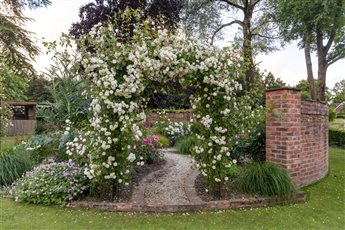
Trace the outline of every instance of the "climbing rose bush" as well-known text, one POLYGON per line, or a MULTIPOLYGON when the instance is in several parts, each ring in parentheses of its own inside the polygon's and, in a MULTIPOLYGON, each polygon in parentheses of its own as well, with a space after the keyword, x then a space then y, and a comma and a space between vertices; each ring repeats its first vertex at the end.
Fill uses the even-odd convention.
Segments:
POLYGON ((89 89, 83 93, 92 100, 90 108, 92 115, 86 128, 74 141, 67 144, 67 153, 71 156, 75 155, 84 156, 87 162, 85 173, 89 178, 97 180, 112 179, 119 186, 127 180, 130 167, 140 161, 140 152, 133 151, 133 144, 141 139, 142 132, 138 124, 146 119, 145 108, 148 101, 148 95, 156 89, 159 82, 162 87, 169 80, 177 80, 184 86, 193 85, 196 91, 191 100, 194 111, 193 121, 203 125, 197 136, 202 143, 194 148, 194 154, 198 168, 210 181, 217 182, 226 181, 228 170, 235 163, 230 153, 236 144, 236 140, 255 130, 254 119, 256 115, 248 105, 248 99, 236 96, 243 89, 239 81, 241 76, 240 67, 235 61, 234 55, 225 50, 216 50, 211 46, 200 44, 195 40, 187 39, 179 32, 173 33, 158 27, 153 30, 154 24, 148 20, 136 26, 130 43, 122 43, 121 38, 115 37, 113 26, 101 25, 94 27, 90 34, 80 40, 78 45, 83 55, 82 66, 91 83, 89 89))
POLYGON ((10 193, 15 201, 23 201, 38 204, 64 204, 72 199, 76 199, 85 194, 89 187, 89 180, 84 174, 82 168, 71 162, 53 163, 41 165, 28 172, 20 179, 13 183, 10 193))

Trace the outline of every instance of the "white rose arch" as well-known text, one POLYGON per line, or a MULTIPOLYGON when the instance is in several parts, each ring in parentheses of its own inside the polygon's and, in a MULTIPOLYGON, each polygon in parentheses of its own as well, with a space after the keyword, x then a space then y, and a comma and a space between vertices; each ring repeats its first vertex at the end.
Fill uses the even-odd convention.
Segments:
POLYGON ((153 86, 160 82, 164 89, 164 84, 169 80, 177 80, 184 86, 192 85, 195 89, 195 93, 190 99, 194 113, 192 119, 202 125, 196 135, 198 139, 202 140, 200 145, 194 148, 194 157, 197 162, 196 166, 211 182, 223 182, 227 180, 232 166, 236 163, 233 159, 231 153, 239 137, 249 132, 255 115, 247 104, 245 97, 238 97, 238 93, 242 90, 239 80, 240 75, 239 66, 234 63, 230 52, 223 50, 215 50, 211 47, 199 44, 195 41, 185 38, 178 33, 170 33, 165 30, 151 31, 144 26, 139 30, 135 30, 131 41, 125 44, 116 37, 112 27, 97 27, 83 42, 87 41, 87 47, 93 46, 92 52, 82 48, 83 58, 82 64, 88 77, 91 81, 89 88, 85 95, 92 100, 91 107, 92 115, 86 128, 80 136, 75 138, 73 142, 68 143, 67 152, 70 155, 76 154, 84 156, 87 160, 87 168, 84 173, 90 178, 97 180, 114 180, 117 185, 126 184, 131 164, 142 164, 140 156, 136 156, 132 150, 132 141, 140 139, 142 135, 140 124, 145 118, 145 108, 148 101, 148 92, 161 89, 153 86))

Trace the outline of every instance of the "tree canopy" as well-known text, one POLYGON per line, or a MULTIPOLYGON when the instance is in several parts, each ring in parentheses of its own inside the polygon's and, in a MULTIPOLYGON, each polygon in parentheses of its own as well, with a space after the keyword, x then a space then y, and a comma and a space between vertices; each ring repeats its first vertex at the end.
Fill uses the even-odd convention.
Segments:
POLYGON ((93 27, 99 23, 104 23, 109 21, 116 26, 117 33, 122 33, 122 29, 127 23, 133 24, 137 23, 132 16, 131 20, 122 16, 122 12, 129 8, 141 11, 143 15, 140 17, 142 20, 148 17, 154 18, 163 17, 164 25, 170 28, 175 28, 180 19, 181 4, 180 0, 154 0, 150 1, 144 0, 139 0, 135 1, 129 0, 96 0, 83 6, 79 9, 79 22, 73 23, 70 29, 70 34, 78 38, 79 37, 88 33, 93 27))
POLYGON ((270 0, 270 5, 273 9, 272 13, 272 17, 279 26, 280 32, 285 42, 289 42, 295 40, 299 40, 299 47, 304 50, 311 96, 312 99, 323 101, 325 98, 327 68, 337 61, 345 57, 345 0, 296 0, 294 1, 270 0), (318 59, 318 80, 317 91, 314 86, 314 79, 311 58, 311 52, 316 52, 318 59))
POLYGON ((34 75, 35 71, 31 63, 30 63, 39 53, 39 49, 34 43, 31 37, 31 32, 23 28, 23 24, 30 19, 26 17, 23 14, 24 7, 29 7, 30 9, 34 9, 38 7, 47 6, 51 3, 49 0, 4 0, 0 2, 0 62, 4 63, 12 69, 15 73, 23 76, 30 77, 34 75))

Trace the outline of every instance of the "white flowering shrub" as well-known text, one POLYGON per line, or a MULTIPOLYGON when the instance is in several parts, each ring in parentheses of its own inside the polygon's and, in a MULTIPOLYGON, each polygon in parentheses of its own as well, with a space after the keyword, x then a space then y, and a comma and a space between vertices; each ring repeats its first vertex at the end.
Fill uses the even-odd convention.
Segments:
POLYGON ((169 122, 167 126, 164 131, 164 132, 169 138, 174 143, 179 139, 186 136, 191 134, 191 126, 189 123, 177 122, 169 122))
POLYGON ((79 44, 83 57, 82 65, 90 81, 90 86, 84 96, 92 99, 90 109, 92 113, 87 129, 80 136, 75 138, 73 142, 67 143, 67 154, 72 155, 81 155, 87 157, 87 165, 85 173, 89 178, 98 180, 111 179, 120 185, 126 182, 131 165, 137 164, 141 157, 131 151, 133 142, 141 138, 142 134, 138 123, 146 119, 145 108, 150 90, 154 90, 153 83, 160 82, 162 86, 169 80, 178 80, 184 86, 193 85, 196 91, 191 100, 194 111, 194 121, 201 124, 200 132, 196 134, 201 144, 194 148, 194 154, 198 169, 213 182, 225 182, 229 169, 235 162, 230 154, 237 140, 252 131, 255 126, 253 122, 255 115, 245 99, 237 96, 241 89, 239 67, 233 61, 233 55, 228 51, 220 51, 186 38, 178 32, 174 33, 162 29, 152 30, 153 24, 147 20, 143 24, 137 25, 130 42, 122 43, 121 38, 117 38, 112 26, 96 26, 79 44))

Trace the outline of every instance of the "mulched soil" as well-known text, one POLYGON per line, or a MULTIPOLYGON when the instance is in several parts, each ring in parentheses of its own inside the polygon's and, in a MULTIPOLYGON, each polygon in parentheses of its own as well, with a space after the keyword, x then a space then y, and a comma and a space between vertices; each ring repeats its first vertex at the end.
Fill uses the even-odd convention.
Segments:
POLYGON ((224 196, 222 197, 213 193, 211 192, 213 191, 206 191, 210 189, 208 187, 206 178, 200 174, 196 177, 195 183, 195 187, 197 194, 202 200, 206 202, 209 201, 226 200, 233 199, 239 199, 252 198, 254 197, 247 194, 244 194, 237 189, 234 185, 229 182, 226 186, 225 189, 224 196))
MULTIPOLYGON (((131 200, 132 195, 133 191, 140 181, 142 179, 149 174, 153 172, 162 169, 165 165, 167 160, 163 159, 159 159, 150 164, 146 164, 142 166, 135 167, 133 170, 129 183, 128 187, 124 185, 123 187, 119 189, 117 196, 114 198, 113 202, 120 202, 129 203, 131 200)), ((86 198, 86 200, 93 201, 111 201, 111 196, 112 192, 110 184, 108 187, 99 193, 103 194, 99 197, 90 197, 86 198)))

